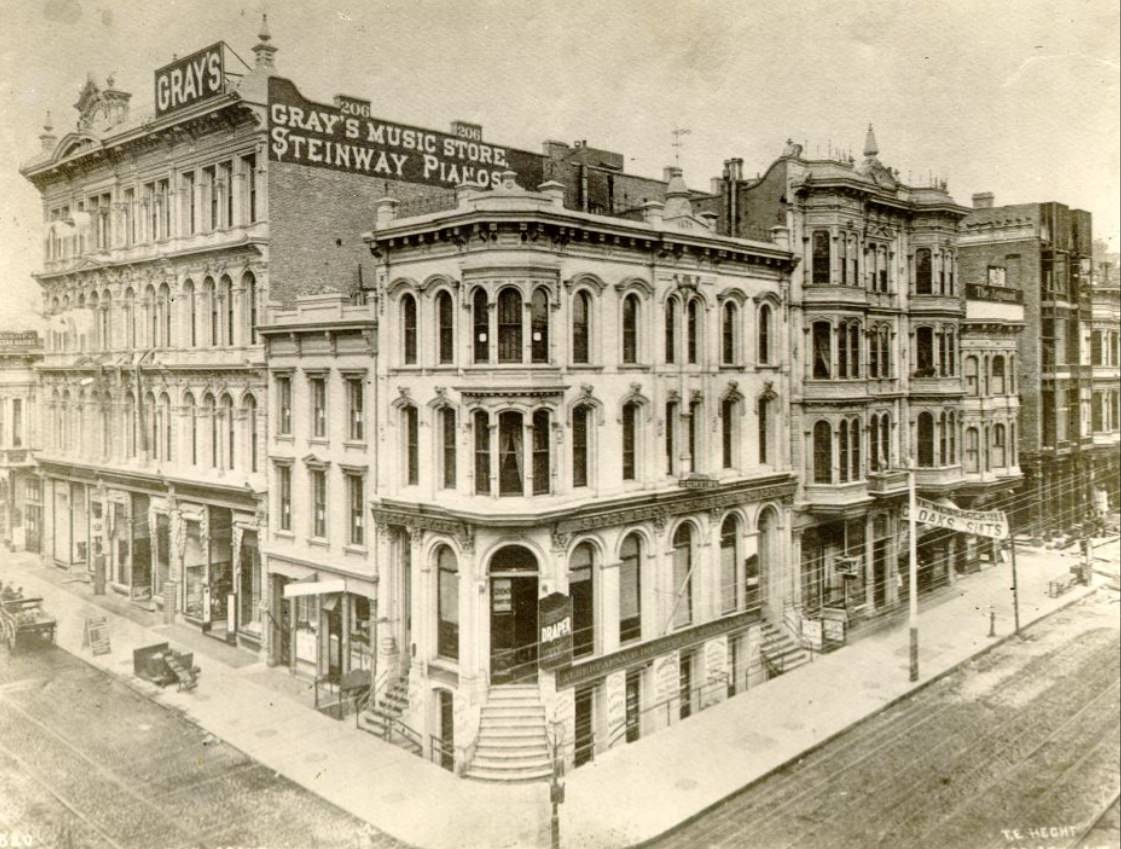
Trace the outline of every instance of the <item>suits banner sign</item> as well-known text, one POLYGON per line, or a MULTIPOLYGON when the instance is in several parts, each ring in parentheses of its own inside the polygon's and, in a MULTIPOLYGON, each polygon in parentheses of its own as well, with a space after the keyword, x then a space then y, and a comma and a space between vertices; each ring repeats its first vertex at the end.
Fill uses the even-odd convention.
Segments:
POLYGON ((1009 535, 1009 524, 1006 514, 1002 511, 966 511, 918 498, 916 502, 917 506, 916 522, 923 524, 995 539, 1007 539, 1009 535))
POLYGON ((473 137, 482 133, 460 131, 454 135, 373 118, 367 102, 339 96, 334 106, 307 101, 290 80, 274 77, 269 79, 268 114, 270 160, 452 189, 467 182, 487 189, 500 183, 503 171, 513 170, 521 187, 535 190, 544 180, 544 159, 541 155, 487 143, 473 137))

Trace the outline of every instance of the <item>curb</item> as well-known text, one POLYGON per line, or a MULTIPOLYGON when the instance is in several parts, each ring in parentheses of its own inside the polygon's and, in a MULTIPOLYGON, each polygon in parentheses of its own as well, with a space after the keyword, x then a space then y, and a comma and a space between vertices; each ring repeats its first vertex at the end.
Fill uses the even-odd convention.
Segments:
MULTIPOLYGON (((766 780, 795 762, 815 752, 861 723, 870 720, 904 700, 916 694, 957 670, 966 663, 985 655, 1016 636, 1014 631, 996 639, 987 646, 883 704, 870 713, 837 730, 763 773, 730 793, 711 803, 662 832, 629 845, 624 849, 645 849, 656 842, 669 837, 709 813, 716 808, 766 780)), ((1020 633, 1062 611, 1096 595, 1101 587, 1091 587, 1087 593, 1066 602, 1022 627, 1020 633)))

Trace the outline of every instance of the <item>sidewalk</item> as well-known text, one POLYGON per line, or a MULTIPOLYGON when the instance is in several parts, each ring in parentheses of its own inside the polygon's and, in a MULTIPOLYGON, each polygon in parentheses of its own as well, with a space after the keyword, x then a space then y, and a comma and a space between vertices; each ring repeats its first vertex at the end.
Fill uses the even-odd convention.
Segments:
MULTIPOLYGON (((920 682, 909 683, 906 618, 861 638, 846 647, 633 744, 617 747, 567 776, 567 800, 560 810, 563 846, 613 849, 651 839, 992 645, 1012 631, 1010 568, 1005 565, 960 579, 951 597, 920 613, 920 682), (997 611, 997 639, 987 637, 990 603, 997 611)), ((234 668, 206 654, 198 660, 204 671, 197 692, 183 694, 134 681, 157 701, 181 711, 203 727, 264 764, 395 837, 426 849, 455 849, 548 846, 549 812, 547 784, 508 785, 466 781, 343 723, 321 715, 267 681, 282 674, 257 663, 234 668)), ((132 648, 167 640, 182 647, 177 628, 151 627, 109 612, 113 654, 95 658, 80 648, 84 616, 104 612, 84 590, 46 580, 46 570, 28 556, 0 553, 0 580, 19 582, 28 594, 43 595, 47 609, 60 620, 59 646, 108 671, 131 678, 132 648)), ((1017 546, 1021 627, 1092 592, 1080 586, 1054 600, 1046 596, 1047 583, 1075 563, 1078 555, 1017 546)))

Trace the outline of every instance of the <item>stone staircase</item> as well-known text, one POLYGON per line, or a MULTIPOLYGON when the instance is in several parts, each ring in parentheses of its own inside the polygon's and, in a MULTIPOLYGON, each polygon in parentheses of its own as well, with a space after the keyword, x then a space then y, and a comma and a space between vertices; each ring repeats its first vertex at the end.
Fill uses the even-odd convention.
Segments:
POLYGON ((761 650, 768 677, 773 677, 790 671, 809 662, 810 658, 808 653, 785 631, 764 620, 762 624, 762 643, 761 650))
POLYGON ((487 702, 481 709, 480 728, 474 756, 466 771, 466 776, 473 779, 506 782, 525 782, 549 779, 552 771, 544 705, 540 701, 538 685, 532 684, 491 686, 487 702))
POLYGON ((357 726, 367 732, 400 746, 408 751, 419 756, 424 752, 420 737, 399 721, 409 704, 409 681, 407 673, 396 678, 376 702, 371 699, 357 717, 357 726))

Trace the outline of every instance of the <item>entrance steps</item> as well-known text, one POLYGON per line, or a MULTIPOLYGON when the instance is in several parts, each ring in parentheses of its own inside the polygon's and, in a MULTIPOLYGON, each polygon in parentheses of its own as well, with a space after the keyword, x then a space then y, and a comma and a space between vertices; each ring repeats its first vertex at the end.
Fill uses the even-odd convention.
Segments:
POLYGON ((479 780, 506 782, 526 782, 548 779, 552 773, 545 709, 541 703, 537 684, 491 686, 487 702, 481 709, 480 727, 474 756, 465 773, 467 777, 479 780))
POLYGON ((776 627, 767 621, 762 621, 762 644, 761 649, 768 677, 784 674, 809 662, 810 658, 808 652, 794 641, 784 630, 776 627))
POLYGON ((382 695, 375 702, 372 697, 356 719, 358 727, 389 742, 393 743, 418 756, 423 754, 423 747, 419 736, 399 720, 409 705, 409 681, 407 673, 396 678, 382 695))

